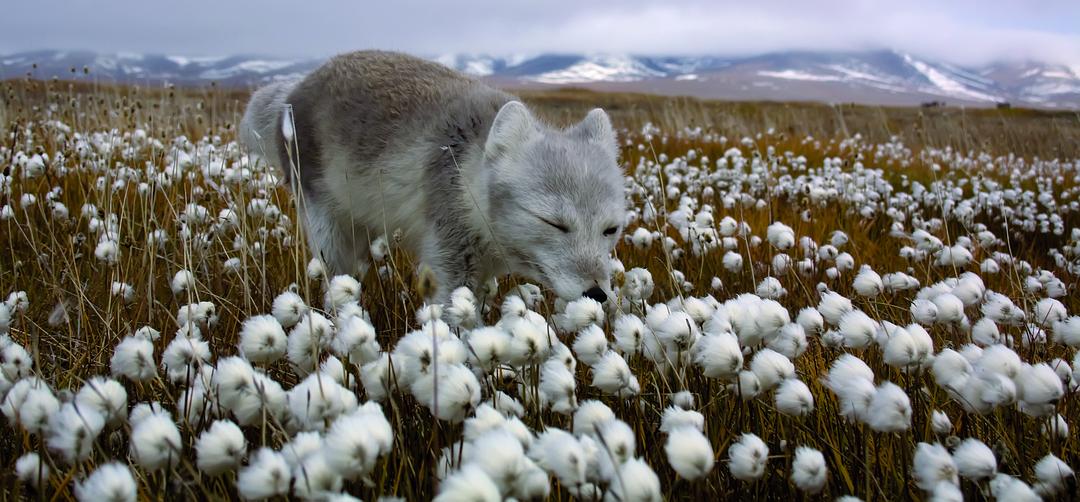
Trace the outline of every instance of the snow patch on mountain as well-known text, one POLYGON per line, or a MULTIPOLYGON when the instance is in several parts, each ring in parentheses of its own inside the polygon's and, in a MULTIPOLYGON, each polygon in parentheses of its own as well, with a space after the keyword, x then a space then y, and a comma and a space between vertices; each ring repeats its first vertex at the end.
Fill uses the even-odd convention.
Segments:
POLYGON ((562 69, 545 72, 526 78, 536 82, 548 84, 565 84, 595 82, 631 82, 651 78, 660 78, 668 75, 664 72, 651 68, 633 57, 627 56, 591 56, 562 69))
MULTIPOLYGON (((970 88, 952 76, 924 62, 915 59, 909 55, 904 54, 904 61, 920 73, 938 90, 945 95, 963 99, 968 99, 977 101, 998 102, 1004 100, 999 96, 978 91, 970 88)), ((933 88, 926 92, 934 93, 933 88)))
POLYGON ((836 82, 844 79, 833 75, 814 74, 796 70, 783 70, 781 71, 761 71, 757 72, 758 75, 766 77, 782 79, 810 81, 821 82, 836 82))

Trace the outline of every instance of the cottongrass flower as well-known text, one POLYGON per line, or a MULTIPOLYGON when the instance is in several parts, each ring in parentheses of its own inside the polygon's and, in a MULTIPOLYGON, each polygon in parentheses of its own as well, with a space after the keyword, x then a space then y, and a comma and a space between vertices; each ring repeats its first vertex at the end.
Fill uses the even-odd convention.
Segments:
POLYGON ((995 475, 997 470, 997 461, 991 449, 980 440, 973 438, 967 438, 956 447, 952 455, 960 476, 969 479, 976 481, 989 478, 995 475))
POLYGON ((858 295, 868 298, 874 298, 878 296, 885 290, 885 286, 880 275, 867 265, 863 265, 854 279, 853 287, 858 295))
POLYGON ((670 466, 682 477, 691 481, 699 479, 709 474, 713 467, 714 459, 712 447, 707 437, 696 427, 679 427, 670 432, 665 446, 665 450, 670 466))
POLYGON ((766 233, 769 243, 774 247, 784 252, 794 246, 795 242, 795 233, 790 227, 780 222, 775 222, 767 227, 766 233))
POLYGON ((650 466, 639 457, 625 461, 618 469, 618 473, 610 487, 610 494, 613 500, 641 502, 659 502, 663 500, 659 478, 650 466))
POLYGON ((615 351, 607 351, 592 368, 592 385, 606 394, 621 397, 630 397, 640 392, 640 385, 637 378, 632 373, 625 359, 615 351))
POLYGON ((17 381, 29 375, 33 367, 33 361, 30 354, 23 346, 8 339, 8 344, 0 349, 0 373, 11 382, 17 381))
POLYGON ((780 353, 789 359, 793 360, 802 355, 808 347, 808 343, 806 333, 802 326, 797 323, 788 323, 783 326, 777 334, 767 342, 766 347, 780 353))
POLYGON ((777 410, 787 415, 796 416, 803 416, 812 412, 814 408, 814 400, 813 395, 805 383, 795 378, 790 378, 783 381, 777 390, 774 397, 777 410))
POLYGON ((111 294, 114 296, 120 297, 125 304, 129 304, 133 302, 135 298, 135 289, 130 285, 123 282, 114 281, 111 286, 111 294))
POLYGON ((800 310, 796 317, 796 322, 803 327, 805 334, 810 335, 816 335, 822 332, 824 325, 824 319, 821 313, 815 307, 809 306, 800 310))
POLYGON ((756 397, 763 391, 763 387, 755 373, 749 370, 745 370, 739 372, 735 381, 727 386, 728 390, 740 398, 744 401, 748 401, 756 397))
POLYGON ((604 470, 613 466, 606 464, 613 459, 615 464, 620 464, 634 457, 636 453, 636 433, 627 423, 620 420, 615 419, 603 423, 599 429, 599 435, 594 436, 599 438, 603 446, 611 456, 606 459, 604 470))
POLYGON ((809 494, 817 494, 823 489, 827 480, 828 471, 824 456, 821 452, 813 448, 801 446, 797 448, 792 465, 791 479, 798 489, 809 494))
POLYGON ((938 323, 947 324, 958 324, 966 318, 963 301, 958 297, 951 293, 943 293, 933 297, 932 301, 937 310, 937 314, 936 319, 938 323))
POLYGON ((577 436, 598 434, 600 427, 604 424, 615 420, 616 418, 610 407, 598 400, 587 400, 580 403, 573 415, 573 434, 577 436))
POLYGON ((839 324, 839 330, 844 338, 844 346, 849 348, 860 349, 867 347, 873 341, 877 328, 877 323, 866 314, 859 310, 853 310, 844 314, 841 318, 839 324))
POLYGON ((287 392, 287 404, 291 417, 295 420, 295 424, 299 429, 307 431, 324 431, 329 423, 339 416, 356 408, 358 403, 355 393, 345 388, 327 375, 312 373, 301 382, 287 392))
MULTIPOLYGON (((984 347, 1002 343, 1002 336, 996 323, 988 317, 985 317, 973 324, 971 332, 972 342, 979 346, 984 347)), ((1055 328, 1055 334, 1058 332, 1055 328)))
POLYGON ((900 387, 890 382, 883 382, 876 390, 870 402, 868 409, 868 416, 866 422, 873 430, 880 432, 901 432, 910 428, 912 411, 909 397, 900 387))
POLYGON ((941 482, 934 486, 934 487, 929 493, 928 502, 964 502, 963 494, 959 486, 951 483, 941 482))
POLYGON ((317 257, 313 257, 307 264, 306 271, 307 276, 310 280, 319 281, 326 278, 328 273, 325 265, 323 261, 317 257))
POLYGON ((961 268, 966 266, 973 261, 973 256, 970 250, 958 244, 953 246, 944 248, 938 251, 935 260, 935 265, 942 267, 957 267, 961 268))
POLYGON ((631 355, 640 353, 643 341, 648 336, 650 336, 649 330, 645 325, 640 318, 631 314, 619 316, 614 322, 613 331, 616 348, 623 353, 631 355))
POLYGON ((921 298, 917 298, 910 304, 910 310, 913 318, 917 323, 928 326, 935 324, 938 320, 938 307, 933 301, 921 298))
POLYGON ((1040 431, 1044 437, 1051 438, 1055 438, 1064 440, 1069 438, 1069 425, 1061 414, 1057 414, 1048 419, 1045 423, 1040 426, 1040 431))
POLYGON ((208 343, 201 339, 178 335, 170 343, 166 348, 162 356, 162 364, 170 380, 175 383, 188 381, 196 376, 201 366, 210 360, 210 351, 208 343))
POLYGON ((202 329, 214 326, 219 318, 216 314, 216 309, 213 303, 206 301, 186 305, 180 308, 176 317, 178 326, 182 327, 193 326, 197 326, 202 329))
POLYGON ((3 396, 3 400, 0 404, 0 410, 7 419, 12 423, 18 423, 19 410, 23 409, 23 404, 31 390, 44 387, 48 388, 49 384, 35 376, 31 376, 26 378, 20 379, 13 384, 9 381, 4 380, 3 382, 10 387, 3 396))
POLYGON ((122 376, 136 382, 143 382, 151 380, 157 376, 157 370, 153 354, 153 345, 152 341, 141 337, 129 336, 124 338, 114 351, 110 361, 111 372, 115 376, 122 376))
POLYGON ((277 296, 272 303, 272 315, 276 318, 283 328, 287 329, 291 328, 307 315, 309 309, 301 297, 293 291, 285 291, 277 296))
POLYGON ((333 325, 327 318, 316 312, 309 311, 294 325, 287 338, 286 342, 287 348, 286 355, 293 369, 301 376, 306 376, 315 370, 318 363, 320 353, 328 347, 333 331, 333 325))
POLYGON ((693 348, 693 362, 702 369, 704 377, 729 380, 735 377, 743 366, 744 358, 743 353, 736 336, 729 332, 710 334, 700 337, 693 348))
POLYGON ((1064 344, 1072 348, 1080 348, 1080 316, 1074 316, 1059 320, 1053 324, 1052 340, 1056 343, 1064 344))
POLYGON ((841 406, 841 414, 847 417, 862 421, 866 420, 869 414, 870 404, 877 390, 873 383, 874 375, 871 369, 859 358, 850 354, 844 354, 837 358, 833 363, 823 382, 826 386, 838 396, 841 406))
POLYGON ((1037 502, 1043 499, 1026 483, 1016 478, 1003 473, 998 473, 989 483, 991 495, 1000 501, 1021 502, 1037 502))
POLYGON ((365 364, 374 360, 378 357, 380 347, 376 339, 375 328, 366 320, 362 317, 357 315, 351 315, 344 319, 339 320, 339 324, 333 334, 329 343, 330 351, 337 356, 343 358, 348 358, 349 362, 356 364, 365 364))
POLYGON ((757 435, 750 433, 744 433, 739 440, 731 445, 728 450, 728 465, 732 476, 739 480, 747 482, 757 480, 763 476, 768 458, 768 447, 757 435))
POLYGON ((47 432, 51 418, 60 408, 60 402, 48 386, 43 385, 30 388, 18 409, 18 424, 30 434, 41 435, 47 432))
POLYGON ((913 475, 918 487, 930 493, 938 483, 949 483, 959 485, 958 474, 958 469, 952 457, 943 445, 936 443, 932 444, 920 442, 917 446, 913 459, 913 475))
POLYGON ((555 413, 570 414, 577 408, 576 383, 574 376, 566 366, 557 360, 549 360, 541 367, 541 376, 539 389, 543 397, 543 401, 547 403, 555 413))
POLYGON ((576 486, 584 483, 587 464, 585 454, 580 444, 574 436, 564 430, 553 428, 549 428, 537 437, 528 455, 541 467, 557 478, 564 486, 576 486))
POLYGON ((247 449, 247 443, 242 431, 236 424, 229 420, 217 420, 210 427, 202 432, 195 444, 196 454, 196 463, 199 470, 211 476, 220 475, 238 468, 247 449))
POLYGON ((245 320, 241 326, 239 348, 240 352, 248 361, 258 364, 271 364, 284 356, 287 348, 287 338, 283 328, 279 321, 273 315, 256 315, 245 320))
POLYGON ((495 327, 482 327, 470 331, 464 342, 469 349, 468 353, 469 359, 474 367, 478 367, 486 373, 490 373, 501 362, 506 360, 511 338, 502 329, 495 327))
POLYGON ((474 440, 467 459, 463 458, 464 463, 479 466, 496 483, 501 493, 512 493, 523 476, 529 469, 531 462, 526 458, 524 449, 520 442, 508 431, 504 429, 495 429, 486 432, 474 440))
POLYGON ((281 446, 280 452, 284 459, 290 470, 295 469, 301 465, 308 457, 322 450, 324 444, 322 435, 316 431, 304 431, 298 433, 288 442, 281 446))
POLYGON ((756 293, 759 297, 767 299, 778 299, 787 295, 787 291, 780 282, 779 280, 773 277, 767 277, 760 281, 755 290, 756 293))
POLYGON ((819 312, 828 323, 834 326, 839 325, 841 319, 845 314, 854 310, 851 301, 838 293, 832 291, 828 291, 821 294, 820 302, 817 308, 819 312))
POLYGON ((101 377, 92 377, 83 386, 76 395, 76 402, 80 409, 91 409, 101 414, 109 427, 117 427, 127 419, 128 411, 128 396, 126 390, 118 381, 101 377))
POLYGON ((192 289, 196 286, 196 281, 193 273, 183 268, 174 275, 170 282, 170 288, 174 295, 179 296, 192 289))
POLYGON ((577 332, 590 325, 603 326, 605 317, 602 305, 594 299, 583 297, 568 303, 565 310, 563 320, 563 329, 568 332, 577 332))
POLYGON ((155 413, 132 425, 130 448, 131 455, 137 464, 147 470, 156 470, 174 466, 178 463, 182 450, 183 444, 179 431, 169 415, 161 413, 155 413))
POLYGON ((1068 315, 1065 307, 1060 301, 1053 298, 1042 298, 1035 305, 1033 314, 1034 322, 1041 326, 1048 327, 1066 319, 1068 315))
POLYGON ((1037 481, 1033 488, 1039 493, 1044 496, 1049 497, 1056 495, 1063 491, 1071 480, 1074 478, 1074 471, 1062 460, 1052 454, 1048 454, 1036 463, 1034 469, 1035 477, 1037 481))
POLYGON ((113 502, 133 502, 137 499, 138 491, 136 482, 128 466, 117 462, 111 462, 100 466, 84 480, 75 484, 75 496, 82 502, 108 501, 113 502))
POLYGON ((733 251, 728 251, 723 255, 722 262, 723 267, 729 272, 733 274, 739 273, 743 267, 743 258, 741 254, 733 251))
POLYGON ((654 330, 655 338, 664 344, 667 351, 676 353, 688 351, 695 343, 700 336, 700 332, 693 318, 687 312, 675 311, 664 318, 654 330))
POLYGON ((153 342, 157 341, 160 337, 160 332, 157 330, 149 326, 143 326, 135 331, 131 336, 153 342))
POLYGON ((762 390, 766 391, 774 388, 786 379, 794 377, 795 371, 794 366, 790 359, 781 354, 771 349, 765 348, 757 352, 751 360, 750 365, 750 369, 757 377, 761 385, 762 390))
POLYGON ((3 302, 0 302, 0 335, 6 334, 10 328, 12 316, 12 308, 7 304, 3 302))
POLYGON ((294 479, 293 490, 294 495, 303 500, 318 500, 340 491, 343 485, 343 479, 340 473, 333 468, 327 461, 325 452, 317 452, 304 459, 299 466, 294 468, 292 474, 294 479))
POLYGON ((433 372, 418 379, 411 387, 412 392, 419 402, 427 407, 436 418, 454 423, 462 422, 466 417, 480 402, 480 385, 474 374, 465 366, 458 364, 440 365, 438 372, 438 380, 433 372))
POLYGON ((279 495, 288 495, 291 479, 290 468, 283 455, 268 448, 262 448, 255 453, 249 465, 240 470, 237 477, 236 486, 241 497, 252 500, 259 499, 264 499, 279 495))
POLYGON ((326 309, 331 312, 335 312, 340 308, 346 304, 359 301, 361 293, 361 285, 356 279, 348 275, 337 275, 332 278, 327 286, 324 301, 326 309))
POLYGON ((23 455, 15 462, 15 472, 16 476, 20 481, 36 488, 40 487, 43 483, 47 483, 51 474, 51 470, 48 464, 42 461, 41 457, 37 453, 31 452, 23 455))
POLYGON ((606 336, 601 328, 595 325, 589 325, 579 331, 573 345, 574 352, 579 360, 590 367, 596 364, 608 350, 608 344, 606 336))
POLYGON ((119 245, 115 240, 109 239, 104 239, 99 241, 95 249, 95 256, 98 260, 110 265, 115 265, 120 260, 121 252, 119 245))
POLYGON ((952 430, 953 425, 947 414, 939 410, 933 410, 931 417, 931 426, 935 433, 942 435, 950 433, 952 430))
POLYGON ((1034 365, 1025 365, 1018 374, 1016 380, 1018 394, 1017 397, 1026 404, 1033 406, 1049 406, 1064 396, 1064 388, 1055 371, 1047 363, 1039 363, 1034 365))
POLYGON ((699 411, 684 409, 673 405, 665 409, 661 418, 660 432, 669 433, 680 427, 692 427, 704 432, 704 417, 699 411))
POLYGON ((452 473, 440 483, 438 495, 434 498, 434 502, 455 502, 465 500, 477 502, 498 502, 502 501, 502 495, 494 482, 479 466, 470 464, 452 473))
POLYGON ((49 448, 60 453, 65 462, 72 465, 87 459, 92 452, 94 442, 103 429, 106 421, 103 416, 95 411, 81 409, 74 403, 65 403, 51 420, 50 427, 50 433, 47 441, 49 448))
POLYGON ((451 292, 449 305, 446 306, 444 315, 446 320, 451 326, 464 329, 471 329, 475 327, 479 324, 478 309, 477 299, 471 289, 467 287, 460 287, 451 292))

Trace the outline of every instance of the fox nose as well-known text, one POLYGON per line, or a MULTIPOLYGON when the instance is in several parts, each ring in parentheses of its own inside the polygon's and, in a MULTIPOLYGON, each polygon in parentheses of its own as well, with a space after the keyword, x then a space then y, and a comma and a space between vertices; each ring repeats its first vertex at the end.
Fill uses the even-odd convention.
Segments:
POLYGON ((606 302, 607 297, 606 293, 599 286, 595 286, 583 292, 583 296, 594 300, 600 303, 606 302))

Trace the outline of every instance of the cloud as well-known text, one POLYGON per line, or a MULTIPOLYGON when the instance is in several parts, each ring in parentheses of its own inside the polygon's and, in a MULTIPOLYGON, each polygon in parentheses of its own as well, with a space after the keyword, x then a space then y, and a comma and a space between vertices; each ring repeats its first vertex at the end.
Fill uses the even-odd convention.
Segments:
POLYGON ((1041 2, 961 0, 950 2, 919 0, 889 3, 872 0, 824 0, 812 2, 765 0, 750 2, 623 0, 478 1, 404 0, 394 2, 246 0, 239 1, 199 0, 166 4, 133 0, 100 2, 37 0, 9 6, 6 33, 0 51, 52 48, 210 55, 246 53, 293 56, 321 56, 361 48, 385 48, 428 54, 467 52, 496 54, 550 52, 630 52, 634 53, 742 55, 782 50, 857 50, 890 48, 962 64, 976 64, 1005 59, 1037 59, 1080 66, 1080 26, 1065 20, 1080 19, 1080 2, 1054 0, 1041 2))

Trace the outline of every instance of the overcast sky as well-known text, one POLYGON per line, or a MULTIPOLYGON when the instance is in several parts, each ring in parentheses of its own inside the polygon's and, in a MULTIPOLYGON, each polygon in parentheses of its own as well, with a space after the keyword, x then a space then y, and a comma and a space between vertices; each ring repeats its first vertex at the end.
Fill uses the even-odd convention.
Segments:
POLYGON ((358 48, 396 49, 427 55, 462 52, 502 55, 543 52, 744 55, 779 50, 851 50, 892 48, 962 64, 977 64, 989 61, 1032 58, 1080 66, 1080 0, 911 0, 823 0, 807 1, 745 0, 741 2, 693 0, 498 0, 386 0, 381 2, 334 0, 192 0, 163 2, 155 0, 14 0, 4 7, 5 21, 0 33, 0 53, 39 49, 81 49, 200 56, 258 54, 294 57, 320 57, 358 48))

